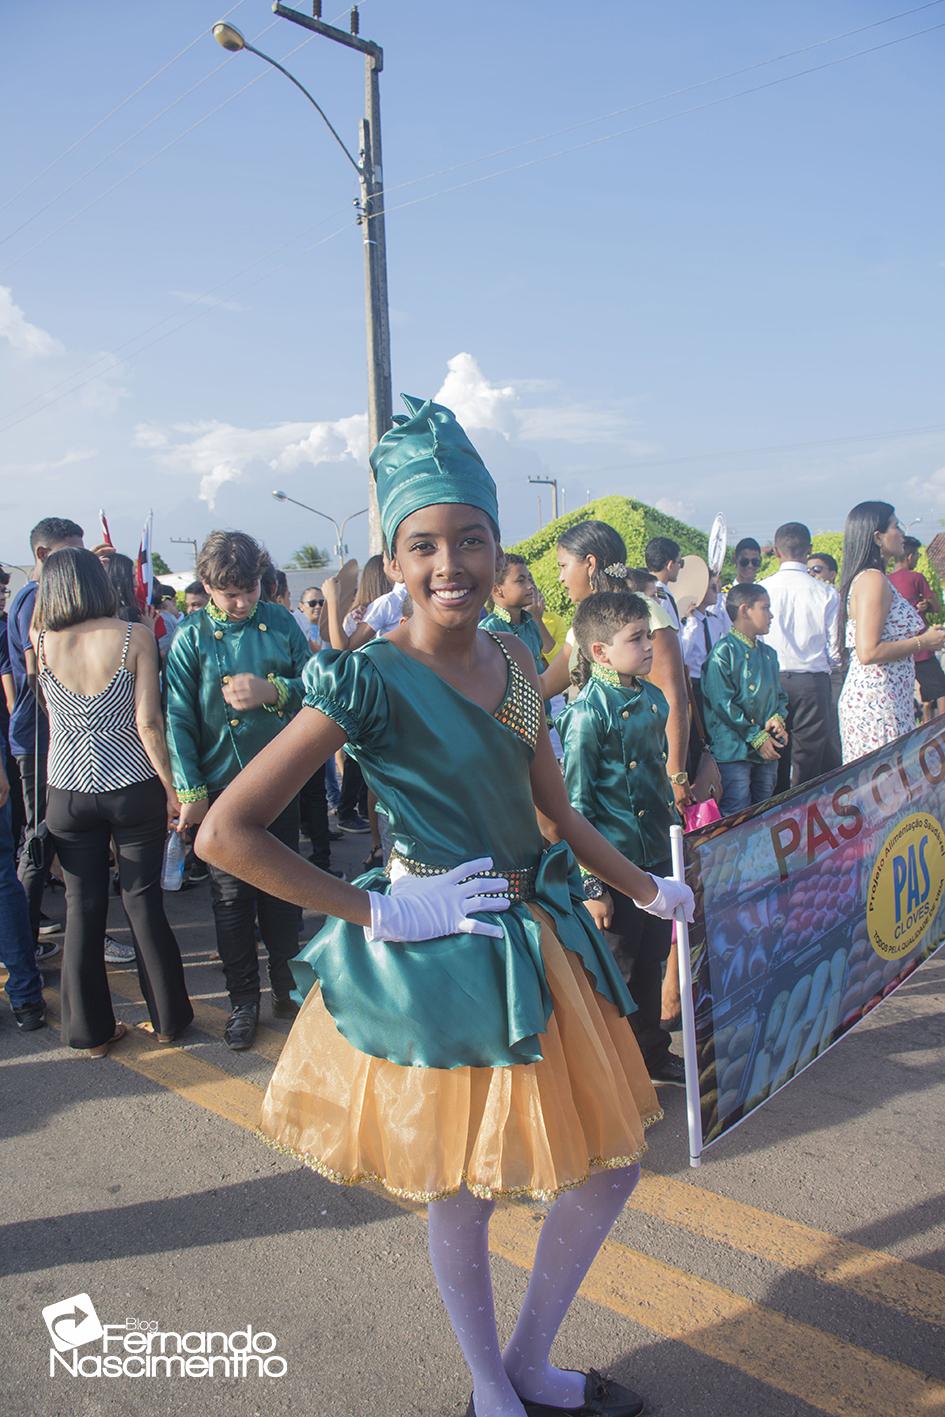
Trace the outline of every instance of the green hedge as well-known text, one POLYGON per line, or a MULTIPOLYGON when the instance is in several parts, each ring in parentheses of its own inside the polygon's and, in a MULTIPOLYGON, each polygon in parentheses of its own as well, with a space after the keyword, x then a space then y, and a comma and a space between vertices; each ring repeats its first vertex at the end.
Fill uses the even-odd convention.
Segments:
MULTIPOLYGON (((560 615, 570 623, 574 608, 558 578, 556 551, 558 539, 565 530, 587 520, 599 520, 612 526, 622 537, 626 545, 628 566, 643 567, 645 546, 654 536, 668 536, 679 543, 683 555, 696 554, 707 558, 707 534, 634 499, 617 496, 607 496, 591 502, 555 520, 527 539, 507 549, 524 556, 549 609, 560 615)), ((733 565, 729 557, 724 574, 733 574, 733 565)))

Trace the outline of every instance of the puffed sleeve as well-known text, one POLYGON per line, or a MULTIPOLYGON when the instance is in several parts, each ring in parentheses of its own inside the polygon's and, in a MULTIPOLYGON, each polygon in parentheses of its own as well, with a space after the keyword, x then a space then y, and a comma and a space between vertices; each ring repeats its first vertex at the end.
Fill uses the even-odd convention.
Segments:
POLYGON ((368 656, 360 651, 324 650, 312 657, 303 670, 303 707, 316 709, 332 719, 345 733, 352 744, 369 746, 380 740, 386 730, 389 716, 387 698, 383 679, 368 656))

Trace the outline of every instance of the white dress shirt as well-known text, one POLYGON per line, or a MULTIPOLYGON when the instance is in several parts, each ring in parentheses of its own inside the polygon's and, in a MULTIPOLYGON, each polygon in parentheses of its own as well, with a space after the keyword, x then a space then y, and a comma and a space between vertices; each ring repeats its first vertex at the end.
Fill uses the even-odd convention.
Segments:
POLYGON ((398 626, 402 618, 404 601, 407 595, 407 589, 405 583, 396 583, 391 591, 372 602, 363 616, 362 623, 371 627, 377 636, 381 636, 398 626))
POLYGON ((701 672, 711 648, 730 630, 731 623, 723 604, 718 604, 705 611, 694 608, 682 623, 680 634, 680 646, 686 667, 692 680, 701 680, 701 672), (705 626, 708 626, 709 648, 706 644, 705 626))
POLYGON ((781 672, 828 673, 839 661, 837 630, 839 600, 838 591, 809 574, 805 565, 798 562, 783 561, 778 572, 758 583, 769 593, 773 618, 771 629, 763 640, 777 652, 781 672))

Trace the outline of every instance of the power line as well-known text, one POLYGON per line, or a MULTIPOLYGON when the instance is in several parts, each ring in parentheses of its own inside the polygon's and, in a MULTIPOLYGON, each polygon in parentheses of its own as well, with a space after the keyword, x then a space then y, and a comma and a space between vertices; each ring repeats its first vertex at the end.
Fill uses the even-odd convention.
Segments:
POLYGON ((866 25, 832 35, 806 45, 694 83, 674 89, 630 105, 516 142, 507 146, 387 187, 380 195, 386 195, 485 161, 489 161, 600 122, 606 121, 712 85, 801 55, 942 4, 945 0, 927 0, 927 3, 890 15, 866 25))
MULTIPOLYGON (((60 162, 70 155, 121 110, 175 64, 205 37, 205 31, 202 31, 138 86, 122 99, 108 112, 43 168, 32 176, 24 185, 0 204, 0 212, 21 196, 60 162)), ((238 0, 222 18, 226 19, 242 6, 245 0, 238 0)))

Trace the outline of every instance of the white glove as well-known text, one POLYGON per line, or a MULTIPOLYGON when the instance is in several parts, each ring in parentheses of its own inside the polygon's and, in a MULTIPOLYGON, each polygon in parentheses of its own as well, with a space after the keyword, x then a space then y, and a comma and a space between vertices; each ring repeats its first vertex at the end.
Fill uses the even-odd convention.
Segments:
POLYGON ((502 912, 509 908, 509 899, 501 894, 495 898, 487 898, 484 892, 502 892, 508 889, 508 880, 500 877, 477 877, 476 872, 492 868, 493 858, 480 858, 462 864, 445 873, 432 876, 402 875, 392 881, 389 895, 369 891, 372 925, 364 930, 367 941, 412 942, 434 939, 458 933, 478 934, 499 938, 504 934, 500 926, 469 918, 476 912, 502 912))
POLYGON ((694 911, 695 905, 693 893, 689 886, 672 878, 664 878, 648 873, 657 890, 657 896, 650 902, 644 905, 638 901, 634 902, 641 910, 663 919, 674 919, 677 909, 682 907, 687 921, 691 923, 694 919, 694 911))

